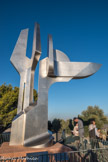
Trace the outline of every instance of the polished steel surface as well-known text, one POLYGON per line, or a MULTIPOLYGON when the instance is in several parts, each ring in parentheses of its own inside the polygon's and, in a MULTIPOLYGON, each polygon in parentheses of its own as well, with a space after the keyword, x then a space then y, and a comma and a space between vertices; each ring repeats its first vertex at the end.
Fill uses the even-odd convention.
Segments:
POLYGON ((54 68, 54 72, 55 76, 64 77, 62 76, 67 77, 65 76, 70 77, 72 77, 72 79, 76 79, 85 78, 92 75, 98 71, 98 70, 101 66, 101 64, 92 63, 86 62, 63 62, 55 61, 54 63, 55 67, 54 68))
POLYGON ((14 145, 23 145, 24 141, 25 126, 25 119, 26 115, 24 114, 23 114, 17 118, 15 118, 17 119, 12 122, 11 132, 10 141, 9 145, 11 146, 14 145))
POLYGON ((54 61, 53 49, 53 42, 52 37, 50 34, 48 37, 48 51, 47 52, 49 60, 48 63, 48 73, 52 75, 53 75, 54 63, 53 59, 54 61))
MULTIPOLYGON (((92 75, 99 70, 99 69, 101 65, 99 64, 88 62, 71 62, 66 54, 59 50, 53 49, 53 42, 52 37, 50 34, 48 37, 48 51, 47 56, 49 56, 45 58, 40 61, 39 70, 38 91, 38 100, 36 105, 34 104, 33 106, 33 99, 34 77, 34 73, 41 54, 40 28, 38 24, 35 24, 33 43, 32 56, 30 60, 26 56, 26 52, 27 40, 28 30, 22 30, 12 55, 11 60, 12 63, 15 67, 19 73, 21 77, 20 84, 20 88, 18 104, 18 112, 19 114, 22 110, 24 112, 25 116, 24 120, 22 120, 23 129, 25 129, 20 133, 24 132, 22 136, 20 137, 23 137, 21 142, 17 143, 18 144, 22 144, 26 146, 36 147, 41 145, 42 146, 47 144, 52 139, 51 134, 48 133, 48 99, 48 93, 49 87, 53 84, 57 82, 67 82, 71 80, 72 79, 80 79, 88 77, 92 75), (24 104, 23 101, 23 96, 24 98, 24 104), (25 84, 25 88, 24 90, 24 86, 25 84), (22 104, 23 102, 23 106, 22 108, 22 104)), ((19 140, 18 139, 17 134, 18 134, 17 130, 17 126, 19 122, 17 118, 16 125, 15 127, 15 121, 12 125, 12 129, 14 127, 12 130, 11 135, 13 138, 11 143, 16 143, 14 142, 19 140)))
POLYGON ((17 111, 18 115, 22 110, 23 112, 25 108, 29 106, 30 102, 33 102, 33 98, 34 80, 34 75, 35 69, 40 57, 41 53, 40 33, 40 28, 39 24, 36 23, 34 29, 33 47, 32 52, 32 56, 30 60, 28 57, 26 57, 27 40, 28 36, 28 29, 22 30, 20 34, 17 42, 13 52, 10 60, 11 62, 14 66, 20 75, 20 86, 18 102, 18 107, 17 111), (24 102, 23 100, 24 97, 24 102))

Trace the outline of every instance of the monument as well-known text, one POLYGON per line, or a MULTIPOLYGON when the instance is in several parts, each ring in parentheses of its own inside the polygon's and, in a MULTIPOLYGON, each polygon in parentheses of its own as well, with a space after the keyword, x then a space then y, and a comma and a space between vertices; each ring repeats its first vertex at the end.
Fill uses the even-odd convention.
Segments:
POLYGON ((32 55, 30 60, 26 55, 27 41, 28 33, 28 29, 22 30, 20 34, 13 52, 11 58, 11 62, 18 72, 20 76, 20 83, 18 103, 17 114, 16 118, 14 119, 12 123, 11 132, 10 145, 21 145, 33 147, 45 147, 50 145, 52 140, 52 136, 48 131, 48 92, 49 88, 53 83, 58 82, 67 82, 71 80, 72 79, 80 79, 88 77, 92 75, 98 71, 101 65, 99 64, 88 62, 70 62, 70 61, 66 54, 59 50, 53 49, 53 42, 52 37, 50 34, 48 37, 48 56, 40 61, 39 68, 38 92, 38 98, 37 103, 34 103, 33 99, 34 79, 34 75, 37 64, 39 61, 41 54, 40 28, 39 24, 36 23, 34 29, 33 45, 32 50, 32 55))

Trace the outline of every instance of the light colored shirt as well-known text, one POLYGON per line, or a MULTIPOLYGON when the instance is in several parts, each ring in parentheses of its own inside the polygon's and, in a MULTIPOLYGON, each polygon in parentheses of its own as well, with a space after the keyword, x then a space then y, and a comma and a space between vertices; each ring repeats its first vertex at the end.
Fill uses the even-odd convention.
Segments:
POLYGON ((99 133, 97 130, 97 128, 95 128, 95 134, 98 138, 100 134, 99 133))
POLYGON ((89 131, 90 131, 95 128, 96 128, 96 125, 90 124, 89 127, 89 131))
POLYGON ((76 125, 73 130, 74 137, 75 136, 79 136, 78 127, 77 125, 76 125))

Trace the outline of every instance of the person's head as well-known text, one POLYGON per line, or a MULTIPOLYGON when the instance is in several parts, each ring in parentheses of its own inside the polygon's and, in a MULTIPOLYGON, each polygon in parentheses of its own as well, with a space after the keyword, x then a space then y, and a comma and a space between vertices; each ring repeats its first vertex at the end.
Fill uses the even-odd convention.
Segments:
POLYGON ((100 134, 100 130, 101 131, 99 127, 97 130, 100 134))
POLYGON ((93 125, 97 124, 96 123, 94 119, 93 121, 93 125))
POLYGON ((90 124, 96 125, 95 124, 95 120, 93 118, 91 121, 90 119, 90 124))
POLYGON ((93 120, 93 125, 95 125, 95 120, 93 120))
POLYGON ((78 118, 75 117, 73 120, 75 121, 73 122, 78 122, 78 118))

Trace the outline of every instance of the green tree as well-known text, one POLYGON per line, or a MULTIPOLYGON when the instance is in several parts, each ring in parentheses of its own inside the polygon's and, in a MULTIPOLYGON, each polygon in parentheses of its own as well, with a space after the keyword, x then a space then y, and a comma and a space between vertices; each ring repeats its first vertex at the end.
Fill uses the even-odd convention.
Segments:
POLYGON ((36 90, 34 88, 33 92, 34 98, 35 103, 36 102, 38 98, 38 94, 36 90))
POLYGON ((48 121, 48 130, 52 131, 52 125, 51 121, 48 121))
POLYGON ((10 84, 8 85, 2 84, 4 85, 0 86, 0 122, 3 127, 5 127, 9 124, 10 124, 13 118, 16 114, 17 110, 16 111, 18 100, 18 95, 19 89, 16 87, 13 88, 10 84))
MULTIPOLYGON (((61 132, 64 128, 66 131, 66 132, 70 132, 70 122, 71 122, 70 119, 66 120, 61 119, 60 121, 61 127, 61 132)), ((72 124, 73 123, 71 123, 71 124, 72 124)))
POLYGON ((61 126, 60 119, 56 119, 56 117, 52 122, 52 131, 57 132, 60 130, 61 126))
POLYGON ((66 120, 62 119, 57 119, 55 118, 52 122, 52 124, 49 120, 48 122, 48 126, 49 130, 56 132, 61 131, 63 131, 65 128, 66 132, 66 133, 70 133, 73 128, 72 121, 71 119, 66 120))
MULTIPOLYGON (((19 88, 18 87, 14 87, 14 89, 11 84, 8 85, 4 84, 0 86, 0 127, 2 128, 6 128, 12 121, 17 112, 18 96, 19 92, 19 88)), ((34 101, 37 101, 37 96, 38 98, 37 92, 38 91, 34 90, 34 101)))
MULTIPOLYGON (((81 113, 82 114, 78 116, 82 119, 83 119, 84 123, 88 123, 89 124, 90 119, 95 119, 97 128, 102 128, 104 124, 108 123, 107 116, 105 116, 103 110, 98 107, 100 106, 93 106, 95 107, 91 106, 88 106, 87 110, 86 110, 81 113)), ((88 127, 86 124, 85 129, 85 134, 87 137, 88 133, 88 127)))

